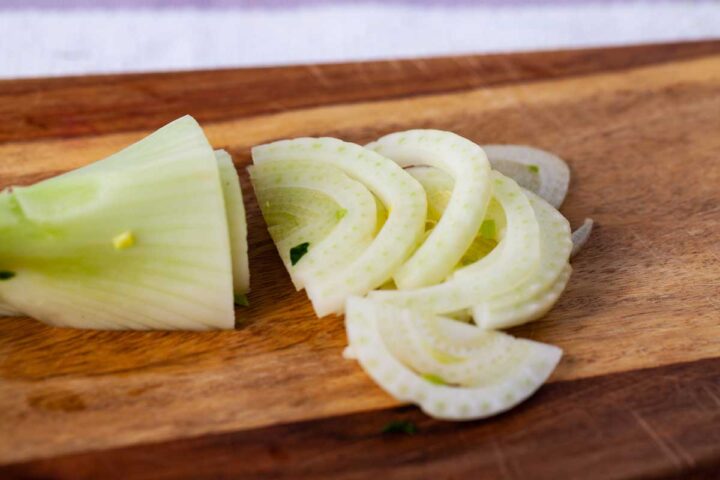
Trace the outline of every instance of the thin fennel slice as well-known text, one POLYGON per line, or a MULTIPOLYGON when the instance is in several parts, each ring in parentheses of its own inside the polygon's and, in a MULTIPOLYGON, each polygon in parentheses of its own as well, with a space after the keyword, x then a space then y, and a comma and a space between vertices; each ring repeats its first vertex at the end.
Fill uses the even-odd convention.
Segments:
POLYGON ((459 311, 468 308, 513 288, 535 272, 540 262, 539 228, 532 206, 520 187, 511 179, 497 172, 492 172, 495 199, 503 208, 507 222, 504 235, 496 248, 486 256, 474 263, 456 270, 450 278, 441 284, 409 290, 387 290, 370 292, 369 298, 404 307, 411 307, 423 311, 442 314, 459 311))
POLYGON ((473 308, 473 313, 476 317, 475 322, 480 328, 489 329, 502 329, 527 323, 539 319, 549 312, 558 300, 566 287, 572 272, 572 267, 566 263, 559 275, 551 285, 546 289, 539 291, 522 302, 485 313, 476 312, 480 307, 473 308))
POLYGON ((216 150, 214 153, 217 161, 222 188, 229 234, 233 276, 233 290, 235 294, 246 294, 250 289, 250 276, 248 258, 247 227, 243 198, 238 175, 230 155, 224 150, 216 150))
POLYGON ((528 198, 533 209, 540 229, 540 266, 523 281, 500 295, 489 298, 473 307, 473 317, 477 325, 489 329, 509 328, 538 318, 537 311, 547 311, 555 302, 560 294, 545 295, 548 290, 555 292, 559 284, 566 285, 567 279, 558 283, 558 279, 566 268, 572 246, 569 224, 563 215, 539 196, 525 189, 525 194, 528 198))
POLYGON ((202 130, 191 117, 183 117, 115 155, 77 171, 44 181, 29 187, 18 187, 0 198, 0 270, 13 272, 14 277, 0 283, 0 297, 25 314, 52 325, 82 328, 122 329, 188 329, 233 328, 234 322, 231 257, 223 194, 215 155, 202 130))
MULTIPOLYGON (((450 175, 439 169, 432 167, 423 166, 407 168, 406 171, 419 181, 425 190, 428 202, 428 213, 426 221, 426 230, 434 228, 446 208, 452 194, 454 182, 450 175)), ((464 266, 475 262, 492 251, 502 237, 505 227, 505 217, 501 205, 493 198, 488 205, 480 230, 461 258, 459 266, 464 266), (491 237, 483 235, 482 228, 487 223, 492 223, 496 233, 491 237)))
POLYGON ((570 255, 571 258, 575 256, 584 246, 589 238, 590 234, 591 234, 594 223, 592 219, 587 218, 581 226, 576 230, 572 234, 572 240, 573 246, 570 255))
POLYGON ((369 300, 354 297, 349 299, 345 319, 351 356, 356 356, 361 366, 380 387, 399 400, 416 404, 431 417, 449 420, 469 420, 487 417, 508 410, 530 396, 545 382, 556 366, 562 354, 561 350, 553 346, 514 338, 502 333, 486 331, 446 318, 438 317, 369 300), (402 335, 403 328, 393 329, 399 318, 407 326, 406 336, 427 325, 435 334, 427 337, 428 343, 410 346, 400 338, 388 340, 388 336, 402 335), (455 375, 456 384, 447 384, 443 375, 455 375))
POLYGON ((443 281, 452 271, 473 241, 482 222, 492 193, 492 183, 490 179, 490 165, 484 152, 478 145, 453 133, 436 130, 411 130, 391 134, 367 145, 366 148, 373 150, 393 160, 403 167, 418 165, 428 165, 444 171, 454 179, 452 194, 442 216, 425 240, 407 261, 394 273, 393 278, 398 289, 409 289, 431 285, 443 281))
MULTIPOLYGON (((255 190, 261 203, 269 202, 271 206, 275 203, 274 190, 286 188, 303 189, 322 193, 332 198, 342 212, 340 216, 333 212, 332 217, 325 220, 335 224, 331 231, 320 240, 313 242, 305 240, 289 247, 308 242, 308 252, 295 264, 289 258, 291 275, 296 279, 296 284, 307 287, 318 283, 325 277, 346 267, 357 253, 362 251, 372 242, 376 221, 376 211, 375 200, 370 192, 363 185, 347 176, 340 168, 326 164, 316 164, 312 161, 291 159, 273 159, 254 165, 249 168, 255 190)), ((279 248, 287 249, 287 239, 280 243, 279 248)))
POLYGON ((570 171, 568 165, 561 159, 552 153, 533 147, 518 145, 482 145, 483 149, 487 155, 493 169, 513 178, 523 187, 539 195, 556 208, 562 205, 568 190, 570 178, 570 171))
POLYGON ((253 158, 256 165, 276 159, 295 160, 310 160, 319 164, 329 164, 339 168, 352 178, 366 186, 387 208, 388 217, 370 245, 365 250, 354 255, 350 265, 316 285, 306 287, 316 312, 320 316, 343 312, 346 298, 351 295, 362 295, 384 284, 412 253, 422 239, 427 207, 422 186, 393 161, 358 145, 330 138, 302 138, 293 140, 285 140, 253 148, 253 158))
MULTIPOLYGON (((549 310, 559 297, 569 278, 571 269, 566 265, 571 245, 569 225, 566 219, 553 207, 537 195, 527 190, 524 190, 534 210, 540 230, 540 242, 541 264, 534 274, 512 290, 496 297, 490 298, 473 308, 472 312, 476 324, 488 329, 507 328, 537 319, 549 310)), ((429 213, 435 210, 441 215, 444 208, 442 201, 452 189, 453 181, 451 177, 438 169, 425 167, 407 169, 423 186, 428 196, 429 213)), ((504 218, 497 214, 493 215, 493 204, 497 202, 493 198, 486 219, 491 218, 497 225, 503 225, 504 218)), ((480 250, 483 235, 479 235, 475 242, 480 250)), ((465 257, 470 257, 470 252, 466 252, 465 257)))

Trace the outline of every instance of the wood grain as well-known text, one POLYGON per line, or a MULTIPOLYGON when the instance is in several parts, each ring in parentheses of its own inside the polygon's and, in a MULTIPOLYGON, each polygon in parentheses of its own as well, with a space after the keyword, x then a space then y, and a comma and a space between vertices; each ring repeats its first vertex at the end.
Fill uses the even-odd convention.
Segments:
MULTIPOLYGON (((187 437, 228 432, 238 442, 295 429, 323 437, 323 418, 386 418, 398 404, 375 387, 354 364, 339 358, 345 339, 340 318, 316 319, 305 297, 294 291, 268 237, 244 171, 251 145, 279 138, 306 135, 330 135, 361 143, 394 130, 423 127, 453 130, 480 143, 525 143, 555 151, 569 162, 574 176, 564 212, 576 226, 588 215, 600 225, 574 265, 575 272, 561 302, 545 319, 514 331, 518 335, 556 343, 566 354, 551 381, 564 384, 546 390, 572 396, 584 378, 687 362, 688 371, 719 367, 710 360, 720 355, 720 247, 716 240, 720 227, 720 42, 579 52, 427 60, 420 63, 429 75, 417 77, 417 62, 326 67, 327 98, 273 108, 273 92, 293 91, 302 69, 262 71, 271 90, 257 89, 256 106, 235 106, 221 93, 258 81, 256 71, 117 77, 117 92, 144 81, 163 92, 184 91, 184 100, 165 110, 162 102, 143 101, 137 116, 126 111, 135 99, 101 118, 92 103, 114 86, 95 78, 0 83, 0 99, 35 94, 38 113, 57 107, 42 125, 8 122, 0 107, 0 130, 11 142, 0 145, 0 186, 28 183, 94 161, 140 138, 170 114, 200 111, 212 144, 229 150, 240 168, 249 218, 252 281, 251 308, 237 312, 239 328, 228 333, 88 332, 48 328, 27 319, 1 319, 0 333, 0 464, 187 437), (349 80, 363 70, 371 78, 389 77, 386 84, 365 88, 349 80), (218 87, 218 98, 205 90, 208 84, 187 82, 197 74, 218 87), (434 71, 441 86, 431 86, 434 71)), ((524 409, 498 420, 447 428, 469 445, 457 455, 471 456, 478 451, 470 445, 512 418, 527 426, 524 409)), ((622 454, 624 444, 579 436, 572 441, 603 459, 622 454)), ((658 467, 646 453, 639 453, 625 470, 627 478, 646 472, 663 476, 676 470, 658 467)), ((599 403, 609 420, 596 424, 598 439, 611 438, 619 427, 610 403, 599 403)), ((666 440, 706 463, 704 450, 673 429, 666 440)), ((532 431, 524 455, 544 460, 549 453, 528 446, 552 443, 550 433, 532 431)), ((429 466, 438 437, 434 431, 421 459, 406 455, 409 475, 422 465, 429 466)), ((719 404, 706 403, 703 408, 687 406, 690 421, 715 421, 719 404)), ((361 441, 339 457, 321 456, 331 466, 360 454, 368 446, 361 441)), ((215 463, 230 455, 213 440, 180 448, 218 449, 215 463)), ((660 448, 647 434, 636 439, 644 449, 660 448)), ((309 441, 307 455, 329 448, 326 443, 309 441)), ((369 437, 368 441, 378 452, 388 442, 369 437)), ((662 401, 649 386, 644 392, 657 402, 662 401)), ((78 465, 93 464, 88 453, 78 465)), ((504 472, 509 479, 528 472, 504 472)), ((437 465, 453 465, 442 457, 437 465)), ((587 408, 596 406, 588 394, 587 408)), ((615 406, 621 420, 623 405, 615 406)))
POLYGON ((354 414, 273 427, 119 449, 100 453, 82 454, 0 467, 2 478, 102 479, 227 478, 260 479, 304 478, 333 480, 441 478, 536 479, 580 478, 585 480, 627 478, 716 478, 720 468, 720 359, 703 361, 552 384, 516 410, 492 421, 461 424, 434 421, 408 407, 354 414), (419 432, 413 436, 381 434, 383 427, 393 420, 413 421, 419 432))
POLYGON ((665 45, 663 49, 652 46, 475 56, 354 64, 322 65, 135 75, 114 75, 9 81, 0 81, 0 142, 56 137, 89 136, 112 132, 154 128, 185 114, 191 114, 202 122, 261 115, 317 106, 460 90, 484 86, 593 73, 700 56, 720 52, 720 48, 715 41, 665 45))

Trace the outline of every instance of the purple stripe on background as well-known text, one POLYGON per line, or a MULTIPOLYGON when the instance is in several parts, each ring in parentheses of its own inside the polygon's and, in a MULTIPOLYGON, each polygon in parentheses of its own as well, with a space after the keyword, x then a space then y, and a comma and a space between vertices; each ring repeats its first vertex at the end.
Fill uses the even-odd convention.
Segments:
MULTIPOLYGON (((104 9, 137 8, 169 9, 178 7, 191 8, 289 8, 313 5, 374 4, 395 4, 456 7, 461 6, 515 6, 571 4, 626 3, 621 0, 446 0, 269 0, 0 0, 0 9, 50 9, 54 10, 77 9, 104 9)), ((703 0, 669 0, 675 3, 703 3, 703 0)), ((716 0, 704 0, 712 2, 716 0)))

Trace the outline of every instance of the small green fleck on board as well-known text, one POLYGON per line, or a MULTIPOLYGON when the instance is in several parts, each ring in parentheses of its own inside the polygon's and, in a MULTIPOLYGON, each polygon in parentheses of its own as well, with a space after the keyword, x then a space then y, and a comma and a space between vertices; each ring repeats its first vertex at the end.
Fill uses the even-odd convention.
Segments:
POLYGON ((442 378, 441 377, 434 374, 428 373, 422 374, 422 378, 431 383, 437 385, 447 385, 447 382, 442 378))
POLYGON ((347 209, 341 209, 336 211, 336 218, 339 220, 345 217, 347 213, 347 209))
POLYGON ((234 294, 234 304, 237 306, 248 307, 249 305, 249 301, 246 295, 244 294, 234 294))
POLYGON ((480 233, 483 238, 490 239, 495 239, 496 235, 496 224, 494 220, 490 219, 491 220, 485 220, 482 224, 480 229, 480 233))
POLYGON ((527 166, 528 170, 533 173, 539 173, 539 166, 537 165, 532 164, 527 166))
POLYGON ((401 433, 409 435, 412 435, 418 432, 417 426, 413 422, 401 420, 396 420, 388 423, 382 430, 382 434, 396 434, 401 433))
POLYGON ((126 249, 131 247, 135 245, 135 240, 134 236, 131 231, 126 231, 118 235, 113 238, 113 245, 116 250, 121 250, 126 249))
POLYGON ((293 266, 297 264, 300 260, 308 251, 309 246, 309 242, 305 242, 290 248, 290 259, 293 266))
POLYGON ((8 280, 11 279, 17 275, 14 272, 5 270, 0 270, 0 281, 8 280))

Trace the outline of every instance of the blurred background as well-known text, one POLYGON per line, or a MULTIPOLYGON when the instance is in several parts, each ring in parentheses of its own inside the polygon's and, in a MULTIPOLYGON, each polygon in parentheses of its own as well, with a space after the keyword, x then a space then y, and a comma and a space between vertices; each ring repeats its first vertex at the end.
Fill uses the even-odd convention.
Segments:
POLYGON ((381 1, 273 0, 0 0, 0 78, 11 78, 119 72, 158 71, 417 57, 456 54, 547 49, 716 38, 720 36, 720 2, 715 0, 611 1, 573 0, 387 0, 381 1))

